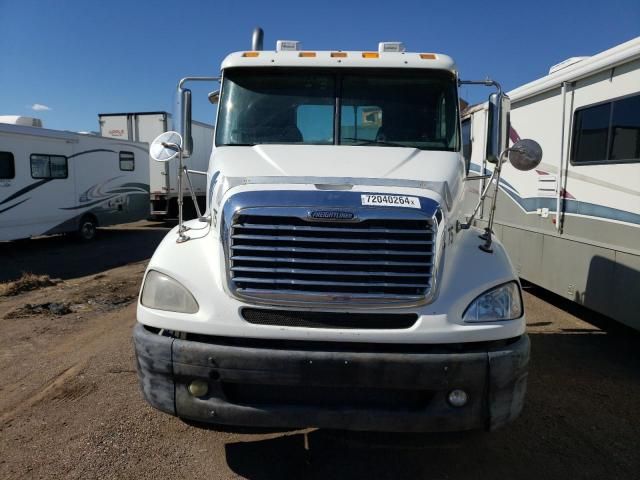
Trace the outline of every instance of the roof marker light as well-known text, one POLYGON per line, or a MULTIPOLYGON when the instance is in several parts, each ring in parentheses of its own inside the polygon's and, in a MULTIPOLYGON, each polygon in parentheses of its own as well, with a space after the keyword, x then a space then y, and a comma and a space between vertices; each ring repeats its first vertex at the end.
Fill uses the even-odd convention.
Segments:
POLYGON ((305 52, 301 52, 299 53, 299 57, 316 57, 316 52, 311 52, 307 51, 305 52))
POLYGON ((404 44, 401 42, 380 42, 378 45, 378 52, 381 53, 389 52, 400 53, 406 51, 404 44))
POLYGON ((434 60, 437 58, 435 54, 431 53, 421 53, 420 56, 421 59, 427 59, 434 60))
POLYGON ((257 57, 259 56, 259 52, 257 51, 247 51, 242 54, 243 57, 257 57))
POLYGON ((336 58, 345 58, 347 57, 347 53, 345 52, 331 52, 331 57, 336 58))
POLYGON ((376 52, 362 52, 362 57, 365 58, 379 58, 379 54, 376 52))

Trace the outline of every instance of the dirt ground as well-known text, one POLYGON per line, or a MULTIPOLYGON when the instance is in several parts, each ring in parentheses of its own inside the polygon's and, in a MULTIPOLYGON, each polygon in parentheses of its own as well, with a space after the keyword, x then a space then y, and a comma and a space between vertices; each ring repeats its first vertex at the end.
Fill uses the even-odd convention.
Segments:
POLYGON ((23 270, 62 279, 53 285, 0 299, 0 455, 0 478, 86 479, 91 478, 212 478, 278 479, 282 478, 453 479, 501 478, 516 479, 582 478, 599 479, 640 479, 640 334, 575 307, 539 289, 527 286, 525 300, 532 351, 528 397, 522 417, 500 432, 455 436, 367 434, 317 430, 255 433, 198 429, 148 407, 139 394, 131 339, 137 291, 145 263, 168 226, 143 222, 132 226, 104 230, 94 245, 81 245, 60 237, 0 245, 0 281, 14 280, 23 270))

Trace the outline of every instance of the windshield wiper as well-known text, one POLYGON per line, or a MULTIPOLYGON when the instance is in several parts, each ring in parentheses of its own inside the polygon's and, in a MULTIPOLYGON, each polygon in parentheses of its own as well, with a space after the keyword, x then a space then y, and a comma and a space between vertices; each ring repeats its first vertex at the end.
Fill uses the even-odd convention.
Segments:
POLYGON ((353 146, 372 145, 379 145, 399 147, 406 148, 416 148, 416 147, 405 145, 398 143, 391 142, 379 140, 362 139, 358 138, 350 137, 345 137, 341 140, 347 140, 360 142, 353 146))

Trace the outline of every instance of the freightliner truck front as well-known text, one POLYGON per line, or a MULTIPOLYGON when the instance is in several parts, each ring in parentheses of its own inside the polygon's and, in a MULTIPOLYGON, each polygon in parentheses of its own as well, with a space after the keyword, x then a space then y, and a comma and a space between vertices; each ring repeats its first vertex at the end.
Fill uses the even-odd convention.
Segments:
MULTIPOLYGON (((502 245, 491 236, 491 219, 484 230, 474 226, 475 213, 491 186, 499 182, 500 167, 507 157, 516 168, 533 169, 541 154, 529 140, 506 149, 508 101, 494 81, 473 82, 497 87, 490 99, 487 155, 496 163, 492 177, 469 177, 461 151, 458 88, 461 82, 453 59, 443 54, 406 52, 401 43, 381 43, 376 51, 304 51, 297 42, 279 42, 276 51, 263 51, 259 34, 251 50, 230 54, 223 62, 219 90, 209 96, 218 105, 214 147, 207 173, 207 208, 200 218, 180 224, 165 237, 148 265, 140 293, 134 339, 140 383, 145 398, 155 408, 190 421, 239 426, 310 427, 384 431, 453 431, 498 428, 520 415, 526 390, 529 349, 519 279, 502 245), (475 211, 463 211, 464 183, 480 178, 486 186, 475 211)), ((180 153, 177 168, 183 174, 197 174, 181 164, 189 152, 190 91, 183 88, 188 81, 209 79, 192 76, 180 82, 183 144, 177 132, 155 144, 157 160, 167 160, 166 147, 180 153)))

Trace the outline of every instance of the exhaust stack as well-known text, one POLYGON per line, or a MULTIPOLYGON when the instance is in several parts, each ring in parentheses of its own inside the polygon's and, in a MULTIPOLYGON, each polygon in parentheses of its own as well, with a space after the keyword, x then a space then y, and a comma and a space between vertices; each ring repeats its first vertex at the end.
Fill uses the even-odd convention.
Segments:
POLYGON ((258 27, 256 27, 253 32, 252 37, 252 50, 254 51, 258 51, 263 50, 263 46, 264 32, 262 28, 258 27))

